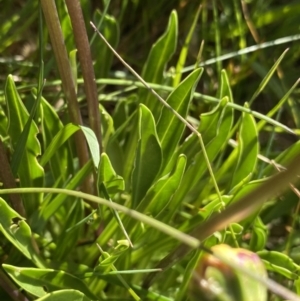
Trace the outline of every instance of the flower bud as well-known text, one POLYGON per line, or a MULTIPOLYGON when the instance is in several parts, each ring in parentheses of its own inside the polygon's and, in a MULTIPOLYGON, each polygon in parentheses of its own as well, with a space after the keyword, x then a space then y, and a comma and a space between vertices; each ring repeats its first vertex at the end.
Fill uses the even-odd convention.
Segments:
POLYGON ((234 269, 216 257, 223 258, 227 262, 240 267, 264 279, 267 277, 267 273, 262 261, 256 254, 248 250, 240 248, 232 248, 224 244, 214 246, 211 250, 217 257, 211 254, 206 254, 201 257, 197 268, 195 271, 193 280, 191 286, 192 300, 225 301, 267 301, 267 289, 263 284, 245 274, 241 271, 234 269))

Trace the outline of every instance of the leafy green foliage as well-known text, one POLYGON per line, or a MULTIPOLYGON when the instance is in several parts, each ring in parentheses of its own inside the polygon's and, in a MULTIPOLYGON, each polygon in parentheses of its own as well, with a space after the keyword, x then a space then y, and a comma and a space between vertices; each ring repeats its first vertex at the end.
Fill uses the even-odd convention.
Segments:
POLYGON ((78 289, 88 297, 95 300, 95 296, 91 293, 83 282, 79 279, 69 274, 62 271, 59 271, 48 269, 20 268, 5 264, 3 267, 8 274, 23 288, 30 293, 36 296, 40 297, 45 296, 47 292, 50 292, 58 290, 62 288, 69 288, 78 289))
POLYGON ((162 154, 160 145, 156 131, 154 119, 149 109, 144 105, 140 105, 139 110, 139 124, 138 122, 139 137, 136 154, 136 158, 134 163, 134 167, 132 175, 132 189, 133 187, 132 196, 132 205, 134 209, 137 206, 148 190, 153 182, 159 171, 161 166, 161 162, 162 154))
POLYGON ((69 290, 65 289, 63 290, 59 290, 55 291, 52 293, 47 294, 44 296, 36 300, 41 301, 63 301, 67 300, 82 301, 89 301, 92 299, 87 298, 84 294, 77 290, 69 290))
MULTIPOLYGON (((29 134, 27 139, 23 143, 22 148, 24 151, 17 155, 21 156, 20 165, 15 167, 15 171, 18 175, 20 179, 21 185, 29 187, 36 186, 42 186, 43 182, 44 172, 37 160, 37 156, 41 153, 39 141, 38 141, 36 136, 38 132, 38 129, 35 123, 31 123, 29 134)), ((7 115, 8 121, 8 127, 7 131, 11 141, 11 146, 16 153, 16 147, 19 139, 29 115, 19 95, 11 76, 8 76, 5 88, 5 96, 8 113, 7 115)), ((37 195, 28 196, 25 204, 27 207, 29 215, 33 210, 38 205, 41 200, 41 196, 37 195)), ((12 166, 12 170, 14 170, 14 166, 12 166)))
POLYGON ((80 1, 93 57, 99 103, 94 103, 101 117, 102 140, 96 136, 88 123, 98 115, 86 107, 87 83, 82 80, 82 68, 76 58, 75 32, 67 6, 78 1, 57 2, 57 12, 70 62, 62 62, 72 67, 72 79, 69 83, 76 91, 82 117, 78 124, 71 123, 74 106, 66 103, 70 93, 57 71, 61 65, 62 54, 53 53, 47 32, 56 35, 48 19, 43 25, 37 1, 3 4, 3 21, 0 25, 2 84, 0 90, 0 226, 1 244, 0 300, 141 300, 174 301, 192 300, 195 290, 205 300, 244 301, 249 299, 249 290, 258 292, 254 300, 267 300, 265 284, 270 288, 269 300, 299 300, 299 239, 297 235, 299 220, 299 192, 293 185, 289 191, 264 200, 256 211, 251 210, 240 219, 238 211, 232 224, 226 216, 221 222, 222 227, 200 241, 188 234, 239 201, 243 197, 257 191, 277 173, 282 172, 299 152, 299 120, 297 96, 299 47, 292 44, 288 52, 279 44, 299 40, 299 36, 286 36, 298 33, 299 4, 293 3, 249 1, 223 3, 202 1, 202 8, 197 1, 161 1, 155 5, 150 1, 101 1, 80 1), (189 127, 117 62, 113 54, 89 26, 89 20, 93 20, 103 35, 128 63, 141 73, 142 78, 188 123, 189 127), (156 270, 158 262, 184 244, 197 249, 190 254, 184 251, 156 270), (17 201, 26 214, 19 213, 14 194, 4 195, 9 188, 30 188, 17 201), (236 261, 240 253, 258 257, 263 261, 241 263, 236 261), (202 281, 215 278, 221 294, 215 295, 215 284, 199 282, 198 275, 202 281), (147 283, 148 276, 159 271, 161 275, 147 283), (67 189, 70 193, 52 193, 57 188, 67 189), (206 254, 208 248, 216 249, 215 256, 206 254), (277 283, 268 282, 265 269, 277 283), (19 295, 12 296, 10 292, 18 291, 19 295), (38 47, 36 37, 42 40, 38 47), (36 30, 39 21, 39 36, 36 30))

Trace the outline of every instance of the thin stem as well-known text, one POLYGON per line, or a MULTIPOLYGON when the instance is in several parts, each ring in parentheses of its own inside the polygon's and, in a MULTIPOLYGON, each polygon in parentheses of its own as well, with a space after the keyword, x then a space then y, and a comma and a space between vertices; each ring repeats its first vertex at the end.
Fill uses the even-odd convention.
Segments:
MULTIPOLYGON (((50 37, 60 76, 62 80, 62 84, 66 99, 67 100, 71 123, 72 122, 76 124, 82 125, 82 121, 76 94, 75 84, 73 80, 71 68, 68 57, 67 52, 64 41, 62 30, 60 24, 55 2, 54 0, 41 0, 42 9, 44 14, 50 37)), ((89 155, 87 146, 84 135, 80 130, 75 134, 77 154, 79 159, 80 166, 84 166, 89 159, 89 155)), ((90 184, 86 181, 84 185, 84 190, 89 191, 90 184)))
POLYGON ((95 79, 95 75, 93 67, 91 52, 88 39, 82 11, 79 0, 66 0, 66 3, 72 24, 76 46, 78 50, 78 55, 81 67, 83 77, 84 81, 84 87, 86 94, 90 127, 94 132, 97 138, 100 148, 100 152, 103 150, 102 145, 101 124, 99 108, 97 90, 95 79))
MULTIPOLYGON (((269 124, 279 128, 284 131, 297 136, 299 135, 299 130, 295 129, 291 129, 287 126, 263 114, 253 110, 237 104, 229 102, 225 105, 234 109, 254 116, 254 117, 264 121, 269 124)), ((133 80, 120 79, 110 78, 106 78, 104 79, 97 79, 96 82, 98 84, 107 85, 132 86, 132 89, 137 88, 146 88, 141 82, 133 80)), ((220 99, 215 97, 195 92, 194 91, 194 98, 203 100, 210 103, 219 103, 220 99)), ((170 86, 163 85, 152 83, 147 83, 151 88, 169 92, 173 92, 174 88, 170 86)), ((56 80, 51 82, 47 82, 45 86, 48 87, 62 84, 60 80, 56 80)), ((18 91, 30 88, 31 86, 30 84, 25 86, 19 86, 18 91)), ((78 85, 83 83, 83 79, 78 79, 77 81, 78 85)), ((289 91, 297 84, 299 83, 299 79, 295 84, 289 91)), ((1 90, 0 95, 1 97, 1 90)))
POLYGON ((130 217, 148 225, 156 229, 177 240, 184 244, 186 244, 191 248, 198 248, 200 244, 198 240, 166 224, 146 215, 134 210, 130 209, 127 207, 107 200, 90 194, 72 190, 55 188, 48 188, 26 188, 4 189, 0 189, 0 195, 4 194, 19 193, 47 193, 64 194, 87 200, 88 201, 109 207, 110 208, 122 212, 130 217))
MULTIPOLYGON (((213 0, 213 17, 214 21, 213 24, 215 28, 214 30, 215 34, 215 46, 216 56, 217 58, 221 56, 221 41, 219 23, 219 18, 217 10, 216 0, 213 0)), ((221 75, 222 65, 221 61, 216 61, 216 65, 219 76, 221 75)))
POLYGON ((15 285, 7 275, 0 269, 0 287, 9 295, 12 300, 17 301, 29 301, 22 293, 19 288, 15 285))
MULTIPOLYGON (((240 50, 236 51, 213 58, 200 63, 197 67, 201 67, 213 64, 217 62, 218 61, 222 61, 239 56, 253 52, 263 49, 295 41, 300 40, 300 34, 296 34, 296 35, 289 36, 281 38, 271 41, 262 43, 257 45, 253 45, 240 50)), ((188 72, 194 69, 194 68, 193 64, 192 66, 188 66, 182 69, 182 73, 188 72)))

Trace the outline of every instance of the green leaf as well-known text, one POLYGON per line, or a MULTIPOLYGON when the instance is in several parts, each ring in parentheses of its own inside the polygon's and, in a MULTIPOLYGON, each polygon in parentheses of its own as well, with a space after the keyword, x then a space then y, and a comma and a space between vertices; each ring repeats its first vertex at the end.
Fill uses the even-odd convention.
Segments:
MULTIPOLYGON (((216 135, 206 146, 206 152, 211 163, 214 160, 223 147, 227 142, 229 133, 232 126, 233 118, 233 110, 229 107, 225 105, 229 98, 225 97, 221 103, 222 105, 218 108, 221 110, 221 114, 217 124, 218 124, 217 128, 211 130, 215 131, 216 135)), ((194 188, 201 179, 205 171, 207 171, 207 167, 202 151, 199 151, 194 157, 190 158, 190 163, 188 166, 182 181, 182 183, 172 201, 176 203, 181 203, 187 195, 190 190, 194 188)), ((216 114, 211 117, 215 118, 216 114)))
POLYGON ((95 134, 90 128, 83 126, 80 125, 79 127, 80 127, 85 137, 90 150, 92 159, 95 167, 98 168, 100 160, 100 149, 99 144, 97 138, 95 134))
POLYGON ((199 259, 202 254, 202 250, 196 250, 187 265, 183 275, 183 279, 177 292, 177 294, 175 300, 176 301, 186 300, 187 290, 189 284, 194 275, 194 273, 193 273, 199 261, 199 259))
POLYGON ((231 89, 229 80, 227 75, 226 70, 222 70, 221 73, 220 85, 219 94, 219 98, 221 99, 225 97, 226 95, 229 99, 229 103, 233 103, 233 98, 231 89))
POLYGON ((157 216, 161 212, 168 209, 167 207, 173 196, 176 191, 180 185, 183 175, 185 168, 186 162, 186 158, 184 155, 180 155, 177 161, 176 167, 172 173, 168 174, 161 178, 155 183, 151 187, 148 191, 146 195, 137 208, 137 211, 144 212, 147 207, 147 211, 153 216, 157 216))
MULTIPOLYGON (((101 156, 100 166, 99 166, 97 183, 98 185, 98 189, 99 195, 103 195, 105 199, 106 199, 112 202, 111 197, 117 193, 125 189, 125 184, 123 178, 117 175, 114 170, 108 157, 106 153, 102 153, 101 156)), ((121 219, 117 210, 111 210, 113 215, 122 231, 127 239, 130 243, 132 245, 131 241, 124 227, 121 219)))
MULTIPOLYGON (((73 173, 73 166, 71 150, 67 144, 62 144, 59 138, 57 141, 59 144, 54 145, 49 148, 50 143, 55 139, 56 134, 63 130, 63 125, 53 107, 52 107, 43 97, 41 101, 42 129, 43 141, 44 145, 43 146, 46 151, 44 153, 41 159, 40 163, 43 167, 48 159, 52 173, 54 179, 61 177, 63 183, 66 181, 68 176, 73 173), (51 148, 53 150, 52 157, 49 153, 47 154, 51 157, 47 159, 45 153, 50 151, 51 148)), ((78 130, 78 127, 75 129, 78 130)), ((62 136, 59 137, 62 138, 62 136)))
POLYGON ((294 281, 294 285, 296 289, 296 291, 299 297, 300 293, 300 278, 298 278, 298 279, 294 281))
MULTIPOLYGON (((198 130, 201 134, 204 144, 207 145, 217 136, 219 129, 223 116, 223 111, 226 105, 232 103, 232 95, 230 87, 228 78, 226 73, 224 70, 221 72, 220 91, 220 97, 222 98, 218 105, 210 111, 206 113, 202 113, 200 117, 201 121, 199 125, 198 130), (227 96, 229 99, 229 103, 227 98, 224 97, 227 96)), ((200 148, 198 138, 194 133, 187 138, 179 149, 178 153, 183 153, 187 156, 189 165, 194 156, 199 152, 200 148)))
POLYGON ((263 261, 265 264, 266 268, 270 271, 272 271, 280 274, 289 279, 298 279, 298 277, 297 273, 299 269, 299 266, 293 262, 293 260, 287 255, 283 253, 275 251, 269 251, 263 250, 265 251, 261 251, 257 252, 257 253, 263 261))
POLYGON ((77 64, 77 58, 76 60, 77 53, 77 49, 73 49, 75 50, 70 51, 69 55, 69 59, 72 72, 72 75, 75 86, 76 94, 78 89, 77 79, 78 75, 77 64))
MULTIPOLYGON (((157 126, 157 130, 158 136, 160 140, 163 153, 163 159, 166 164, 173 155, 176 148, 182 136, 185 126, 167 107, 163 107, 157 126)), ((195 89, 202 73, 203 69, 202 68, 196 70, 189 75, 169 96, 166 101, 174 110, 183 117, 186 118, 191 100, 195 89)))
POLYGON ((256 189, 261 185, 268 179, 266 178, 262 178, 264 179, 254 180, 252 181, 247 183, 235 194, 230 203, 233 203, 237 201, 243 197, 248 194, 252 191, 256 189))
POLYGON ((69 53, 75 48, 75 44, 73 30, 71 20, 68 12, 65 3, 61 3, 61 5, 57 5, 58 11, 59 9, 59 14, 61 22, 61 27, 65 38, 65 42, 67 50, 67 53, 69 53))
MULTIPOLYGON (((270 118, 271 118, 284 106, 285 102, 289 99, 291 95, 299 84, 300 79, 298 79, 295 83, 289 90, 271 110, 265 115, 267 116, 270 118)), ((267 121, 262 119, 257 125, 258 131, 261 131, 264 126, 266 125, 267 121)), ((296 127, 299 128, 299 127, 296 121, 296 127)), ((295 113, 298 115, 297 113, 298 111, 297 109, 295 113)), ((297 116, 295 120, 295 121, 298 120, 297 116)), ((292 109, 292 114, 293 112, 293 106, 292 109)))
MULTIPOLYGON (((96 78, 107 78, 110 70, 113 58, 113 54, 110 50, 101 39, 95 39, 92 46, 92 50, 94 54, 95 62, 94 68, 96 76, 96 78)), ((118 44, 119 40, 119 28, 118 24, 116 20, 113 16, 104 15, 98 10, 96 10, 93 18, 95 22, 94 24, 98 25, 102 21, 101 25, 99 28, 100 32, 101 32, 112 47, 116 48, 118 44)))
MULTIPOLYGON (((229 97, 229 101, 228 105, 235 105, 233 102, 233 98, 231 89, 229 81, 227 74, 225 70, 221 70, 221 79, 220 83, 219 96, 221 97, 225 97, 225 96, 229 97)), ((228 171, 235 161, 235 157, 238 149, 234 149, 228 158, 222 162, 222 164, 217 171, 215 175, 217 181, 221 180, 222 182, 222 177, 224 177, 224 173, 228 171)), ((210 124, 206 124, 207 127, 210 127, 210 124)), ((204 127, 205 129, 205 124, 204 127)))
POLYGON ((283 59, 288 50, 289 49, 286 49, 274 64, 263 79, 258 88, 254 93, 249 102, 249 104, 253 104, 252 103, 263 90, 270 80, 274 73, 278 67, 280 63, 283 59))
POLYGON ((110 115, 105 109, 104 107, 100 105, 101 120, 102 128, 102 144, 105 151, 106 151, 108 144, 108 142, 111 136, 114 132, 114 123, 113 119, 110 115))
POLYGON ((102 253, 99 259, 99 263, 100 262, 95 268, 94 271, 97 272, 107 272, 111 270, 114 264, 122 254, 127 251, 129 246, 127 241, 118 241, 118 245, 114 248, 110 254, 102 251, 102 253))
POLYGON ((188 54, 189 46, 196 28, 200 13, 201 9, 201 5, 200 4, 196 12, 191 26, 187 36, 180 52, 179 58, 176 67, 175 75, 173 81, 173 86, 175 87, 180 83, 182 75, 182 70, 185 64, 188 54))
POLYGON ((20 165, 23 156, 21 155, 24 153, 29 135, 31 125, 34 121, 34 117, 36 116, 36 112, 37 110, 40 106, 42 91, 44 85, 43 80, 43 62, 41 62, 40 72, 39 77, 39 90, 40 88, 38 95, 35 97, 34 102, 31 109, 30 114, 25 124, 21 134, 17 142, 11 161, 11 168, 14 175, 16 175, 20 165))
MULTIPOLYGON (((44 172, 37 160, 37 156, 41 154, 40 144, 36 136, 38 133, 38 129, 35 123, 31 122, 30 128, 25 147, 25 151, 21 154, 22 158, 18 170, 18 175, 20 179, 21 186, 26 187, 42 187, 44 180, 44 172)), ((10 74, 7 78, 5 88, 5 98, 8 110, 8 133, 10 137, 12 148, 14 152, 26 123, 29 117, 29 115, 18 93, 12 77, 10 74)), ((27 213, 30 215, 39 204, 42 196, 38 194, 24 196, 25 206, 27 213)))
POLYGON ((100 161, 100 157, 99 146, 97 139, 93 131, 88 127, 71 124, 67 124, 67 125, 60 129, 60 130, 55 136, 48 147, 45 151, 40 161, 41 165, 44 166, 56 152, 64 143, 67 140, 76 132, 81 129, 87 141, 93 160, 94 166, 98 167, 100 161))
POLYGON ((104 184, 107 191, 110 196, 112 196, 119 192, 124 190, 125 186, 124 181, 122 177, 117 175, 112 166, 108 156, 106 153, 102 153, 99 167, 98 172, 98 179, 97 181, 99 186, 102 182, 104 184))
POLYGON ((43 167, 64 143, 67 140, 76 132, 80 129, 80 127, 76 125, 72 124, 68 124, 61 128, 60 130, 54 137, 48 147, 45 151, 40 161, 41 166, 42 165, 43 167))
POLYGON ((251 233, 250 246, 251 250, 256 251, 262 250, 265 247, 267 239, 267 235, 266 231, 260 228, 256 228, 254 227, 251 233))
MULTIPOLYGON (((163 81, 163 74, 165 70, 166 65, 173 55, 176 49, 177 44, 178 26, 178 19, 176 11, 172 11, 169 21, 168 26, 164 34, 160 38, 152 47, 151 51, 143 68, 142 75, 143 79, 147 82, 153 83, 157 83, 161 84, 163 81)), ((139 101, 147 106, 152 112, 156 120, 159 116, 161 106, 158 101, 148 90, 142 89, 139 93, 139 101)))
POLYGON ((89 298, 84 295, 84 294, 77 290, 66 289, 64 290, 54 291, 54 292, 47 294, 44 296, 38 299, 35 300, 38 301, 71 301, 69 300, 76 301, 91 301, 93 300, 89 298))
MULTIPOLYGON (((40 232, 45 225, 49 218, 55 214, 56 212, 64 203, 69 197, 64 194, 57 194, 53 199, 49 199, 49 201, 44 201, 35 218, 32 222, 32 226, 35 231, 40 232)), ((87 176, 92 170, 92 162, 91 160, 85 164, 70 181, 65 188, 68 189, 74 189, 80 185, 87 176)))
MULTIPOLYGON (((288 148, 279 154, 274 160, 277 164, 279 164, 283 166, 287 166, 292 159, 300 152, 300 141, 297 141, 288 148)), ((268 176, 274 173, 274 166, 270 164, 264 169, 264 171, 263 175, 265 176, 269 175, 268 176)))
POLYGON ((47 293, 63 289, 74 289, 78 290, 84 294, 89 298, 93 300, 97 299, 89 290, 83 281, 76 277, 63 271, 61 271, 50 269, 46 269, 26 268, 11 266, 13 265, 3 264, 2 266, 8 275, 22 288, 31 294, 38 297, 44 297, 47 293))
POLYGON ((29 226, 26 222, 24 218, 22 217, 16 212, 11 208, 8 205, 1 197, 0 200, 0 230, 7 239, 25 256, 35 264, 41 267, 45 266, 44 265, 39 257, 36 253, 35 249, 33 248, 31 234, 32 236, 31 230, 29 226))
POLYGON ((162 157, 162 154, 156 131, 155 124, 153 116, 150 111, 147 107, 141 104, 139 108, 139 140, 137 148, 136 155, 132 177, 132 207, 136 208, 139 203, 145 195, 156 177, 160 169, 162 157))
POLYGON ((8 120, 6 116, 2 110, 1 106, 0 109, 0 136, 5 137, 7 134, 7 130, 8 120))
POLYGON ((120 132, 120 131, 124 130, 128 131, 126 133, 129 137, 125 140, 124 151, 124 156, 123 163, 124 161, 123 169, 123 173, 122 175, 125 181, 127 187, 127 184, 128 186, 131 179, 132 170, 134 163, 136 152, 136 148, 139 138, 139 118, 138 111, 135 111, 128 120, 124 123, 124 127, 118 129, 113 137, 116 137, 120 132), (126 130, 125 128, 126 125, 126 130))
POLYGON ((72 206, 68 209, 68 213, 64 220, 64 224, 62 226, 62 230, 56 242, 56 248, 53 256, 58 262, 68 257, 70 253, 73 249, 78 241, 81 229, 81 227, 75 227, 84 217, 84 205, 82 200, 76 200, 72 206), (73 228, 73 231, 66 231, 73 228))
POLYGON ((252 228, 250 243, 250 248, 251 250, 256 252, 264 249, 267 242, 268 235, 268 231, 267 228, 262 221, 260 217, 257 217, 254 222, 251 228, 252 228))
POLYGON ((238 135, 238 156, 232 181, 231 187, 233 187, 242 181, 255 171, 257 161, 258 151, 258 134, 255 121, 252 115, 243 113, 242 120, 238 135))

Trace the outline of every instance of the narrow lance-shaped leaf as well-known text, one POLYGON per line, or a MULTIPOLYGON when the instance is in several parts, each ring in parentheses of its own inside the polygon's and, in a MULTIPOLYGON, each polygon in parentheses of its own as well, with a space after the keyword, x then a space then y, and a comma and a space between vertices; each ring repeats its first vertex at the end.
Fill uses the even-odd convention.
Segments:
MULTIPOLYGON (((172 11, 169 21, 168 26, 165 32, 157 42, 153 45, 149 55, 145 64, 143 68, 142 75, 143 79, 147 82, 153 83, 157 83, 161 84, 163 81, 163 74, 167 63, 175 52, 177 44, 178 26, 178 18, 176 12, 172 11)), ((148 90, 142 89, 139 93, 139 101, 147 106, 152 112, 156 120, 159 116, 161 106, 158 101, 148 90)))
POLYGON ((65 289, 63 290, 55 291, 44 296, 38 299, 35 300, 38 301, 66 301, 70 300, 75 301, 91 301, 93 300, 89 298, 79 291, 77 290, 65 289))
POLYGON ((107 149, 109 139, 114 132, 114 121, 112 117, 110 115, 105 109, 104 107, 100 105, 100 109, 102 129, 103 133, 102 138, 103 151, 106 151, 107 149))
POLYGON ((35 296, 40 297, 44 296, 48 293, 62 289, 75 289, 80 291, 88 297, 93 300, 97 300, 97 299, 82 280, 72 275, 65 272, 51 269, 41 269, 29 268, 17 267, 3 263, 3 267, 6 272, 19 286, 31 294, 35 296))
POLYGON ((257 252, 257 253, 263 261, 265 263, 267 270, 280 274, 289 279, 290 279, 294 280, 299 279, 298 273, 299 269, 299 265, 298 265, 287 255, 283 253, 275 251, 270 251, 265 250, 257 252))
MULTIPOLYGON (((163 107, 161 115, 157 125, 158 136, 160 140, 163 153, 163 158, 164 164, 167 164, 169 160, 173 155, 176 148, 182 136, 185 126, 167 107, 163 107)), ((194 91, 197 85, 201 75, 204 69, 197 69, 188 76, 169 96, 166 101, 174 110, 183 117, 186 118, 191 99, 192 99, 194 91)))
MULTIPOLYGON (((18 170, 18 175, 20 179, 21 186, 26 187, 43 187, 44 172, 43 169, 38 163, 37 158, 41 153, 40 145, 37 139, 38 129, 35 123, 32 121, 27 139, 24 153, 22 154, 22 158, 18 170)), ((12 148, 14 149, 18 143, 23 130, 28 119, 29 115, 18 93, 11 75, 7 77, 5 88, 5 97, 8 110, 8 131, 12 144, 12 148)), ((34 194, 32 195, 27 195, 23 197, 25 201, 25 207, 29 216, 39 204, 41 200, 41 194, 34 194)))
MULTIPOLYGON (((139 120, 138 112, 136 111, 135 111, 128 120, 124 123, 127 127, 127 131, 129 131, 130 132, 126 134, 130 136, 125 140, 124 151, 124 161, 122 162, 126 162, 126 164, 124 163, 123 169, 123 173, 122 175, 125 181, 126 185, 126 187, 131 179, 130 177, 132 172, 132 171, 134 163, 135 157, 136 146, 138 142, 139 138, 139 132, 138 128, 139 120)), ((111 137, 114 138, 120 132, 119 129, 114 136, 111 137)), ((125 130, 123 127, 121 130, 125 130)))
POLYGON ((101 157, 100 164, 98 170, 98 184, 99 186, 102 182, 103 183, 108 193, 111 197, 115 194, 119 192, 124 190, 125 187, 123 178, 120 176, 116 174, 111 163, 107 154, 102 152, 101 157))
MULTIPOLYGON (((220 124, 222 120, 223 116, 223 108, 227 105, 231 104, 233 100, 228 78, 224 69, 221 73, 220 88, 220 96, 221 100, 215 108, 208 112, 201 114, 200 118, 200 122, 198 130, 201 134, 204 145, 208 145, 216 136, 218 132, 220 124), (229 97, 229 102, 223 97, 229 97)), ((187 164, 189 165, 194 156, 198 153, 200 149, 200 145, 198 139, 195 134, 191 134, 184 142, 179 148, 178 152, 186 154, 187 158, 187 164)))
MULTIPOLYGON (((47 202, 44 201, 36 216, 32 223, 32 227, 38 232, 42 230, 49 218, 54 215, 57 210, 64 204, 65 200, 69 198, 66 194, 58 194, 47 202)), ((79 186, 92 170, 93 164, 91 160, 85 164, 70 181, 65 188, 68 189, 74 189, 79 186)))
POLYGON ((37 96, 35 99, 30 111, 30 114, 22 130, 22 132, 15 146, 11 161, 11 169, 14 176, 16 176, 18 170, 21 163, 26 146, 29 135, 30 129, 37 111, 39 109, 41 101, 43 88, 45 83, 44 78, 44 71, 43 50, 43 46, 44 42, 43 35, 43 19, 42 14, 41 7, 39 7, 39 13, 38 17, 39 21, 39 62, 38 85, 38 89, 37 96))
POLYGON ((64 219, 64 224, 63 222, 62 230, 59 236, 56 241, 56 248, 53 256, 57 261, 61 261, 64 259, 68 258, 69 254, 74 248, 78 241, 79 236, 81 228, 79 227, 74 227, 77 224, 84 218, 84 205, 82 200, 77 199, 72 205, 71 207, 68 207, 67 215, 64 219), (73 227, 73 231, 65 231, 68 229, 72 228, 73 227))
POLYGON ((238 156, 236 165, 232 180, 231 187, 233 187, 242 181, 252 173, 253 173, 256 167, 258 152, 258 135, 255 121, 252 115, 244 113, 243 114, 241 125, 238 134, 238 156))
POLYGON ((8 120, 6 115, 4 113, 1 107, 0 112, 0 135, 4 137, 5 137, 7 133, 6 129, 7 129, 8 120))
MULTIPOLYGON (((205 171, 207 171, 207 166, 204 157, 203 152, 199 151, 192 159, 190 165, 188 166, 179 189, 172 201, 176 204, 182 202, 187 195, 190 190, 194 188, 201 179, 205 171)), ((230 107, 226 106, 224 108, 224 102, 223 105, 219 107, 222 111, 218 125, 216 135, 208 144, 206 147, 206 152, 211 163, 214 160, 222 148, 225 143, 227 142, 229 133, 232 126, 233 116, 233 111, 230 107)), ((227 102, 229 98, 225 97, 222 101, 227 102)))
MULTIPOLYGON (((41 114, 43 142, 43 149, 49 151, 48 148, 50 144, 53 140, 56 134, 60 132, 64 127, 57 114, 53 107, 43 98, 41 100, 41 114)), ((61 177, 62 181, 65 182, 68 176, 73 173, 73 166, 71 158, 72 158, 71 150, 68 144, 64 144, 53 148, 54 154, 49 160, 50 165, 52 173, 54 179, 61 177)), ((43 167, 45 160, 42 164, 40 160, 40 163, 43 167)))
MULTIPOLYGON (((109 158, 106 153, 101 153, 101 159, 100 164, 98 170, 98 177, 97 181, 98 187, 98 194, 111 202, 112 202, 111 198, 117 193, 122 191, 125 189, 125 185, 124 181, 122 177, 117 175, 112 166, 109 158)), ((117 222, 119 226, 122 230, 124 235, 130 243, 131 247, 132 245, 131 241, 124 227, 121 219, 119 215, 117 210, 112 210, 113 215, 117 222)))
POLYGON ((0 230, 3 234, 21 253, 35 264, 40 267, 44 267, 44 264, 41 259, 36 252, 32 244, 32 240, 31 235, 32 235, 31 230, 29 226, 26 222, 23 217, 22 217, 16 212, 0 197, 0 230))
POLYGON ((44 166, 56 152, 70 137, 80 129, 81 129, 85 137, 90 150, 92 159, 95 167, 97 168, 99 164, 100 159, 99 146, 97 139, 94 132, 89 128, 84 126, 80 126, 72 124, 68 124, 59 130, 60 131, 56 134, 48 147, 45 151, 40 161, 42 166, 44 166))
MULTIPOLYGON (((106 272, 104 271, 109 271, 111 270, 117 273, 116 275, 117 277, 123 285, 128 291, 131 296, 136 300, 141 300, 140 298, 135 292, 127 283, 122 276, 123 275, 118 274, 116 267, 114 266, 114 262, 118 259, 121 254, 125 252, 128 248, 128 241, 120 240, 115 248, 112 253, 112 254, 105 252, 99 246, 101 253, 101 259, 102 259, 99 265, 94 269, 95 273, 95 274, 100 272, 100 274, 102 274, 106 272)), ((96 288, 92 290, 100 293, 105 287, 107 285, 105 281, 102 288, 100 284, 96 284, 96 288)))
POLYGON ((187 291, 190 281, 194 274, 193 272, 196 268, 199 261, 199 259, 202 254, 202 250, 198 249, 199 250, 196 250, 186 267, 183 277, 183 279, 181 283, 176 296, 175 301, 181 301, 186 300, 187 291))
POLYGON ((259 216, 257 216, 254 220, 253 224, 252 222, 253 228, 252 226, 253 231, 251 235, 249 246, 251 250, 256 252, 264 249, 266 245, 268 238, 268 232, 267 225, 266 227, 259 216))
POLYGON ((75 50, 70 51, 69 55, 69 59, 72 73, 73 80, 75 85, 75 89, 77 93, 78 87, 78 80, 77 82, 78 74, 78 70, 77 65, 78 65, 76 57, 77 55, 77 49, 73 49, 75 50))
MULTIPOLYGON (((104 43, 101 39, 95 39, 92 46, 92 50, 94 54, 93 57, 96 59, 94 67, 96 76, 96 78, 107 78, 109 74, 108 73, 111 67, 112 62, 113 58, 113 54, 104 43)), ((98 10, 96 10, 93 18, 96 25, 102 21, 101 27, 99 29, 103 34, 112 47, 116 48, 118 44, 119 40, 119 26, 117 22, 114 17, 108 15, 104 15, 98 10)))
MULTIPOLYGON (((186 164, 186 156, 180 155, 177 161, 177 164, 175 168, 171 173, 164 176, 155 182, 150 188, 145 196, 139 204, 136 210, 140 212, 149 212, 153 216, 159 219, 160 212, 164 217, 169 210, 169 205, 176 191, 180 185, 184 172, 186 164)), ((131 219, 128 219, 128 224, 126 224, 126 228, 130 232, 132 228, 136 225, 135 221, 131 219)))
POLYGON ((95 168, 99 168, 98 167, 100 160, 100 150, 98 141, 96 136, 94 132, 90 128, 83 126, 79 126, 81 129, 86 139, 88 146, 90 150, 91 155, 95 168))
POLYGON ((160 169, 162 157, 162 154, 156 131, 155 124, 153 116, 148 108, 144 105, 140 105, 139 110, 139 123, 138 127, 139 133, 139 138, 132 177, 132 207, 135 208, 139 203, 145 195, 156 177, 160 169))
POLYGON ((189 46, 196 28, 200 13, 201 9, 201 5, 200 4, 195 14, 194 18, 187 36, 182 47, 176 67, 176 70, 175 75, 173 81, 173 86, 175 87, 180 83, 182 75, 182 68, 184 67, 188 54, 189 46))
MULTIPOLYGON (((298 79, 294 84, 286 93, 280 100, 267 114, 268 117, 272 118, 284 105, 287 100, 289 100, 289 99, 291 95, 294 91, 298 85, 300 81, 300 79, 298 79)), ((258 124, 257 127, 259 132, 265 125, 266 125, 267 121, 262 119, 258 124)), ((293 119, 296 121, 296 126, 297 124, 298 119, 297 117, 293 119)), ((294 107, 294 106, 292 106, 291 108, 293 115, 294 107)), ((298 115, 298 111, 297 109, 295 113, 298 115)), ((296 127, 299 128, 299 126, 296 127)))
MULTIPOLYGON (((281 165, 284 166, 288 165, 288 164, 300 151, 300 141, 297 141, 284 151, 279 154, 274 160, 276 163, 281 165)), ((267 165, 267 166, 264 171, 264 176, 270 175, 274 173, 274 166, 272 165, 267 165)))
POLYGON ((250 100, 249 101, 250 106, 252 103, 263 90, 267 84, 270 80, 274 73, 277 69, 281 61, 282 61, 288 50, 289 49, 286 49, 274 64, 272 67, 263 79, 258 88, 254 93, 250 100))
POLYGON ((149 190, 145 198, 145 203, 149 202, 147 210, 152 214, 150 215, 156 216, 168 209, 168 205, 171 201, 174 194, 180 186, 181 181, 183 176, 186 164, 186 158, 184 155, 180 155, 177 161, 177 164, 175 169, 171 174, 164 177, 157 181, 149 190))
POLYGON ((42 157, 41 156, 40 164, 43 166, 52 158, 60 147, 76 132, 80 129, 80 127, 76 125, 70 123, 61 128, 52 139, 51 143, 49 144, 42 157))

